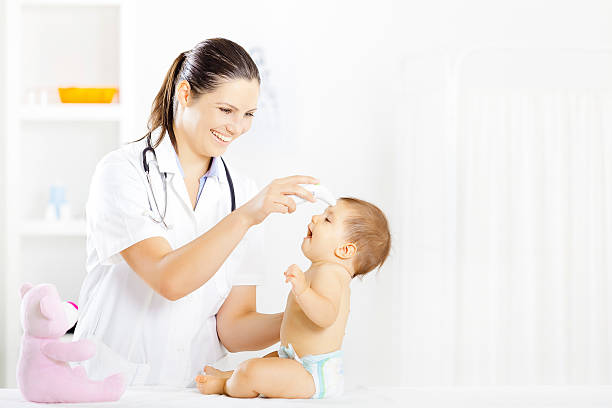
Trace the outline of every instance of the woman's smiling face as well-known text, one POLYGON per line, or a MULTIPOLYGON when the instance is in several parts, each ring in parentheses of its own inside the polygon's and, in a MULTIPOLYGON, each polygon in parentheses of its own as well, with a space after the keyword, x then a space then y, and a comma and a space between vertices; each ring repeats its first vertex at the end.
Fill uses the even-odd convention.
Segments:
POLYGON ((188 84, 184 81, 180 83, 178 91, 179 103, 177 115, 178 134, 182 134, 184 143, 189 146, 190 150, 197 155, 208 157, 222 156, 228 145, 250 129, 257 104, 259 92, 259 84, 258 80, 235 79, 233 80, 224 80, 214 91, 202 94, 195 99, 190 92, 188 84))

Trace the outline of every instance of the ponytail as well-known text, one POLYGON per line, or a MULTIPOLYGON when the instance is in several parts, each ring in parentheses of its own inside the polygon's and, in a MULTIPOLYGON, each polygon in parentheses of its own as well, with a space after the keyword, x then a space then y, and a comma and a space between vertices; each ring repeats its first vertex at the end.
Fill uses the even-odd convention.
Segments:
POLYGON ((167 132, 176 151, 178 151, 173 127, 174 115, 174 97, 176 85, 180 78, 180 74, 186 57, 186 52, 182 52, 174 61, 167 73, 161 87, 153 101, 151 114, 148 123, 148 132, 141 140, 151 135, 154 130, 161 128, 160 137, 153 143, 153 147, 157 147, 161 141, 165 133, 167 132))

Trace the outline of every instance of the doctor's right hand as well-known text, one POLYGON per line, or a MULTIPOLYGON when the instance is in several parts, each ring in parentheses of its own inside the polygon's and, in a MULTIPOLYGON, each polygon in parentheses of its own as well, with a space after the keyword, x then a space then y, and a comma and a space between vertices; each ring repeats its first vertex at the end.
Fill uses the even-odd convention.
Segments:
POLYGON ((246 218, 251 226, 259 224, 271 213, 293 213, 296 208, 296 202, 289 196, 293 195, 298 196, 310 202, 315 202, 314 194, 298 184, 318 184, 320 181, 313 177, 297 175, 274 180, 249 201, 235 211, 241 212, 246 218))

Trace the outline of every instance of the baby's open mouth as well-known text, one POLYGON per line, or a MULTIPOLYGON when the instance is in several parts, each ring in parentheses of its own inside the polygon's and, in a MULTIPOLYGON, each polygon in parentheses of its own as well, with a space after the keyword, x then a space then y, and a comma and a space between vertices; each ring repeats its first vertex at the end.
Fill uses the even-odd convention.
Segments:
POLYGON ((307 238, 311 238, 312 236, 312 232, 310 228, 310 226, 308 226, 307 233, 306 239, 307 238))

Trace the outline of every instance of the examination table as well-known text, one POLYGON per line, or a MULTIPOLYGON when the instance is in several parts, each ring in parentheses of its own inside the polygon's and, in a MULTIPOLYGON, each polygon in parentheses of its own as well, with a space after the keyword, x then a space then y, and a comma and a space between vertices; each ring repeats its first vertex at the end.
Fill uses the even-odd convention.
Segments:
POLYGON ((253 399, 236 399, 218 395, 212 396, 200 395, 196 388, 185 388, 159 387, 130 387, 118 402, 70 404, 36 404, 24 400, 18 389, 0 389, 0 408, 21 408, 47 405, 51 407, 110 407, 129 408, 144 407, 148 408, 161 407, 201 408, 206 407, 224 408, 229 407, 371 407, 379 408, 394 407, 424 408, 449 408, 464 407, 474 408, 507 407, 533 408, 547 407, 579 408, 600 407, 612 407, 612 386, 567 386, 499 387, 361 387, 350 389, 341 398, 318 400, 288 400, 257 398, 253 399))

